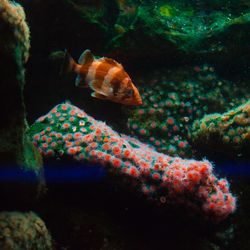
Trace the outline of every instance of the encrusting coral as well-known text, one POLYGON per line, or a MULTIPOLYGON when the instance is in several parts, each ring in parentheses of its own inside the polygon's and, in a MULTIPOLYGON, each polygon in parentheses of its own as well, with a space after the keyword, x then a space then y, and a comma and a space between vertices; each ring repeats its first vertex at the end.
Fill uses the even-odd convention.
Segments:
POLYGON ((130 134, 134 135, 147 144, 152 144, 158 152, 165 153, 173 156, 192 157, 196 154, 188 136, 188 132, 193 123, 197 119, 201 119, 204 115, 208 113, 225 111, 232 105, 238 105, 245 102, 249 96, 245 90, 246 94, 236 86, 236 87, 230 82, 219 78, 216 73, 215 68, 205 63, 204 65, 186 69, 174 71, 174 73, 170 73, 166 71, 157 71, 150 73, 150 76, 142 76, 142 79, 138 78, 138 82, 146 83, 146 86, 140 88, 143 104, 128 111, 128 117, 127 124, 130 134))
POLYGON ((3 250, 10 250, 8 249, 17 250, 23 249, 30 250, 34 249, 39 250, 52 250, 52 244, 51 237, 44 223, 37 215, 32 212, 25 213, 15 212, 0 212, 0 248, 3 250))
POLYGON ((249 158, 250 138, 250 100, 244 104, 237 107, 226 112, 221 114, 217 113, 204 116, 203 118, 194 122, 192 130, 190 134, 190 138, 192 139, 194 144, 200 146, 209 148, 214 151, 222 151, 228 154, 238 154, 245 153, 249 158))
POLYGON ((56 106, 47 114, 39 118, 30 128, 29 134, 32 139, 34 144, 45 157, 57 157, 69 156, 78 161, 85 161, 105 166, 108 171, 116 175, 122 176, 132 182, 135 189, 144 194, 153 201, 163 206, 164 204, 182 205, 204 213, 204 215, 217 220, 224 219, 234 211, 236 207, 236 201, 230 192, 227 180, 223 179, 218 179, 213 173, 213 168, 210 162, 206 161, 187 160, 177 157, 172 157, 159 153, 149 146, 138 141, 137 139, 117 133, 104 123, 94 119, 78 108, 68 103, 64 103, 56 106))

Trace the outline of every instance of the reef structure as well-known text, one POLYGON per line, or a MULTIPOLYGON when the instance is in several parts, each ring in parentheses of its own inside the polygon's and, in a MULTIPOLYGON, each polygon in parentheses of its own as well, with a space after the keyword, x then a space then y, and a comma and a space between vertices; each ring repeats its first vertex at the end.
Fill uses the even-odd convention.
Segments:
MULTIPOLYGON (((30 201, 33 197, 37 195, 32 192, 37 188, 31 188, 31 183, 23 181, 22 177, 26 176, 27 171, 31 173, 39 190, 38 192, 42 191, 43 182, 41 173, 42 167, 42 158, 25 133, 28 127, 26 119, 26 115, 23 92, 25 83, 25 64, 28 60, 30 44, 30 32, 22 6, 13 1, 0 0, 0 40, 2 41, 0 44, 0 72, 1 76, 0 83, 0 94, 1 92, 0 104, 3 108, 0 112, 1 119, 0 128, 0 170, 5 173, 0 176, 5 176, 6 169, 12 173, 11 177, 3 180, 8 183, 8 194, 12 196, 11 189, 13 192, 13 196, 17 199, 24 196, 30 201), (14 180, 16 185, 12 184, 14 180)), ((0 185, 2 190, 6 190, 5 183, 1 182, 0 185)), ((0 193, 1 200, 5 198, 0 193)))
POLYGON ((28 250, 34 249, 41 250, 52 250, 52 242, 50 234, 41 218, 38 217, 35 213, 31 212, 24 213, 18 212, 0 212, 0 235, 1 233, 0 242, 0 248, 4 250, 12 249, 15 250, 25 249, 28 250))
POLYGON ((213 165, 208 161, 197 161, 192 159, 188 160, 177 157, 173 157, 157 152, 154 148, 142 143, 136 139, 116 132, 104 123, 96 120, 77 107, 66 102, 56 106, 47 114, 39 118, 30 128, 29 134, 32 139, 34 144, 39 150, 44 157, 48 157, 61 158, 68 155, 77 161, 87 162, 93 164, 98 164, 106 168, 108 172, 116 176, 121 176, 133 183, 132 187, 137 190, 139 194, 143 194, 151 200, 162 206, 167 204, 176 205, 182 205, 193 210, 201 212, 204 216, 218 220, 223 219, 233 213, 236 207, 236 198, 229 192, 229 184, 226 179, 218 179, 213 172, 213 165))
POLYGON ((243 154, 248 157, 250 153, 250 100, 244 104, 234 108, 226 112, 221 114, 217 113, 205 115, 202 119, 194 121, 192 130, 190 134, 190 138, 192 139, 194 144, 198 147, 202 147, 213 151, 222 152, 229 155, 236 155, 243 154))
POLYGON ((25 161, 25 155, 24 145, 26 141, 24 130, 25 132, 27 125, 25 118, 25 106, 23 100, 23 90, 25 82, 24 75, 24 64, 27 60, 29 55, 30 41, 30 34, 28 26, 25 19, 25 14, 22 7, 20 5, 10 1, 4 0, 0 0, 0 39, 5 42, 0 43, 0 54, 2 59, 0 63, 1 82, 1 97, 0 104, 4 106, 8 103, 8 108, 1 110, 0 139, 0 159, 1 163, 15 164, 22 165, 25 161))
POLYGON ((170 73, 166 71, 153 71, 149 76, 138 78, 138 82, 147 83, 146 86, 140 88, 143 104, 132 109, 128 110, 127 127, 131 135, 135 136, 145 143, 153 145, 158 152, 165 153, 172 156, 191 157, 195 155, 196 151, 192 144, 188 135, 194 121, 202 118, 205 114, 217 112, 223 112, 236 105, 240 105, 248 100, 248 94, 243 93, 239 87, 232 87, 233 83, 222 79, 217 75, 214 67, 207 64, 199 66, 189 67, 185 69, 174 71, 174 73, 170 73))
POLYGON ((25 13, 21 5, 18 4, 13 1, 1 0, 0 3, 0 7, 1 13, 0 11, 1 26, 6 28, 4 33, 5 39, 8 39, 8 43, 3 43, 0 45, 6 49, 4 50, 16 50, 16 52, 21 58, 21 62, 27 62, 29 56, 30 42, 30 31, 28 26, 26 22, 26 18, 25 13))

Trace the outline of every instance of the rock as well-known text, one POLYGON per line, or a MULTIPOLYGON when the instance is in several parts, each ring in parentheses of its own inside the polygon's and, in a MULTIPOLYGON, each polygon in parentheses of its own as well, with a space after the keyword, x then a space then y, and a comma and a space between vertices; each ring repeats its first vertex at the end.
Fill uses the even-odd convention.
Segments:
POLYGON ((0 1, 2 11, 0 15, 1 21, 1 30, 0 34, 1 38, 6 43, 1 43, 0 51, 2 59, 0 67, 1 73, 1 91, 2 97, 0 102, 2 107, 7 107, 1 109, 1 113, 0 138, 1 142, 0 153, 1 163, 7 162, 8 164, 15 163, 23 164, 23 150, 24 132, 27 127, 25 123, 25 109, 23 99, 23 90, 25 81, 24 78, 24 63, 28 60, 29 40, 29 30, 25 20, 25 15, 20 5, 13 5, 5 0, 0 1))
POLYGON ((32 212, 23 213, 17 212, 0 212, 0 248, 3 250, 19 250, 21 249, 30 250, 34 249, 39 250, 52 250, 52 242, 50 234, 47 229, 42 219, 32 212))
MULTIPOLYGON (((0 104, 2 108, 0 112, 1 117, 0 132, 0 161, 1 167, 0 169, 2 178, 1 185, 1 189, 8 188, 11 195, 12 186, 14 194, 20 188, 20 184, 26 186, 27 183, 19 183, 21 182, 27 182, 22 178, 28 175, 38 184, 41 180, 41 158, 34 147, 33 147, 25 133, 28 127, 26 121, 26 117, 23 93, 25 82, 25 74, 24 65, 28 59, 30 44, 30 33, 25 18, 25 14, 21 6, 5 0, 1 0, 0 3, 1 10, 0 17, 1 22, 0 27, 0 39, 5 42, 0 44, 0 52, 1 58, 0 67, 1 81, 0 79, 1 93, 0 104), (16 188, 11 184, 13 181, 17 184, 16 188), (7 188, 5 184, 10 184, 7 188), (6 174, 5 170, 10 172, 6 174)), ((18 197, 22 196, 29 197, 34 191, 29 182, 28 189, 22 189, 23 192, 18 197)))
POLYGON ((28 12, 32 30, 35 50, 41 56, 52 50, 66 48, 71 52, 78 54, 87 48, 92 50, 96 53, 108 55, 134 66, 150 61, 151 67, 153 62, 166 66, 203 59, 208 59, 217 66, 225 69, 229 68, 227 62, 231 60, 231 67, 243 73, 247 67, 249 58, 249 46, 247 42, 249 38, 250 13, 248 1, 231 1, 225 5, 219 1, 204 2, 198 1, 171 1, 167 3, 161 0, 144 2, 137 0, 113 1, 86 1, 82 3, 76 0, 61 1, 23 1, 28 12))
POLYGON ((195 58, 204 58, 208 59, 217 66, 224 67, 229 60, 232 62, 232 67, 243 72, 247 67, 250 55, 249 52, 249 44, 245 41, 249 41, 249 33, 250 19, 249 4, 240 2, 225 5, 218 1, 207 2, 199 1, 171 1, 167 3, 163 1, 149 1, 138 4, 128 1, 124 1, 125 3, 116 22, 115 31, 118 26, 117 35, 113 37, 107 47, 107 50, 123 60, 129 60, 134 59, 139 63, 143 60, 154 62, 158 62, 158 64, 169 65, 178 63, 178 57, 182 61, 188 62, 195 58), (238 62, 237 66, 235 60, 238 62))

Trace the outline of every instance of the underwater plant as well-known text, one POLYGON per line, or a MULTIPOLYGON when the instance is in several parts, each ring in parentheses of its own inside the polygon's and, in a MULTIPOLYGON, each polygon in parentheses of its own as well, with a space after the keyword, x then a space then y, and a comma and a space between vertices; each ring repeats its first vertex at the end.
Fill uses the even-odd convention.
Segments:
POLYGON ((173 157, 157 152, 154 148, 142 143, 136 139, 116 132, 104 123, 96 120, 77 107, 66 102, 56 106, 47 114, 39 118, 30 128, 29 134, 32 139, 34 144, 39 150, 44 157, 48 157, 61 158, 65 156, 69 156, 77 161, 84 162, 84 161, 105 166, 106 170, 115 175, 120 176, 133 183, 132 187, 139 191, 138 193, 143 194, 152 201, 163 206, 167 204, 178 205, 182 205, 195 211, 198 211, 215 220, 221 220, 233 213, 236 207, 236 200, 229 190, 229 184, 226 179, 220 179, 215 176, 212 165, 208 160, 198 161, 192 159, 188 160, 177 157, 173 157))

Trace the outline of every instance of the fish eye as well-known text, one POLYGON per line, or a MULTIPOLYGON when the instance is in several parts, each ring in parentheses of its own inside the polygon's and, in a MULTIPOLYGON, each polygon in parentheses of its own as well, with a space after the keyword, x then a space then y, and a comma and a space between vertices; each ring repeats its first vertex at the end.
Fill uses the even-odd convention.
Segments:
POLYGON ((134 93, 133 89, 131 89, 127 91, 127 95, 128 97, 132 97, 134 94, 134 93))

